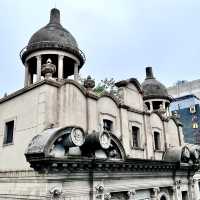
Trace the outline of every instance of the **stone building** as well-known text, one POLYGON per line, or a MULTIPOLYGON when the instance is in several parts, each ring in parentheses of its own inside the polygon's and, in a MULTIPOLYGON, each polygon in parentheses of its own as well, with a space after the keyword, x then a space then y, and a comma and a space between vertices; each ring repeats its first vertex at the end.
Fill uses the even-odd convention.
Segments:
POLYGON ((197 200, 199 187, 193 176, 198 167, 199 151, 193 146, 186 146, 184 142, 181 123, 168 112, 171 100, 164 85, 155 79, 151 67, 146 67, 146 79, 141 85, 134 77, 116 83, 119 95, 115 96, 109 93, 104 92, 98 95, 93 92, 94 82, 89 76, 85 81, 83 85, 78 82, 79 72, 85 61, 85 56, 79 49, 75 39, 60 23, 60 11, 52 8, 49 23, 34 34, 25 48, 21 51, 21 58, 25 68, 25 84, 23 88, 5 97, 0 100, 0 199, 32 199, 93 200, 97 199, 106 200, 131 200, 197 200))

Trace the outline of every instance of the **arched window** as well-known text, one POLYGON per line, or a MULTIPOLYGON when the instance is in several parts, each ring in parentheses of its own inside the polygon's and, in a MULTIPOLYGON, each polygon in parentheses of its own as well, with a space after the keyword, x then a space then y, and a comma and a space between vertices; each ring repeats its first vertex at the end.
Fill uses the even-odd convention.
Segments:
POLYGON ((160 199, 161 200, 167 200, 165 196, 163 194, 160 199))

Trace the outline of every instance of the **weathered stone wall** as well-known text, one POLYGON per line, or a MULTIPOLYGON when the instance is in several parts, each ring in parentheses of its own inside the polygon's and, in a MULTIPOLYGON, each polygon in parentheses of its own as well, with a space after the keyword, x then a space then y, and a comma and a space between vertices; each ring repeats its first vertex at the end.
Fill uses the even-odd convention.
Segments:
POLYGON ((25 159, 24 154, 26 148, 28 144, 35 135, 39 134, 45 129, 55 127, 59 127, 72 126, 76 125, 81 127, 90 134, 93 130, 101 132, 103 128, 103 119, 107 119, 113 121, 113 134, 121 141, 126 153, 127 157, 133 158, 150 159, 156 159, 161 160, 165 147, 171 145, 176 146, 180 145, 177 126, 171 122, 164 122, 157 113, 150 114, 150 113, 144 111, 142 96, 135 86, 130 84, 124 88, 125 90, 125 95, 123 100, 129 104, 124 107, 119 107, 119 102, 108 95, 104 95, 100 97, 87 96, 85 90, 72 81, 69 81, 61 85, 44 84, 44 83, 26 91, 15 97, 1 103, 0 104, 0 127, 1 131, 0 140, 0 156, 2 161, 0 165, 0 170, 8 170, 27 169, 28 165, 25 159), (10 120, 15 118, 14 144, 3 146, 4 129, 6 120, 10 120), (139 148, 133 148, 132 134, 132 126, 137 126, 140 128, 139 141, 139 148), (155 151, 154 144, 153 131, 159 131, 161 147, 160 151, 155 151))
POLYGON ((190 200, 196 200, 193 191, 194 184, 190 185, 188 181, 188 177, 178 172, 176 177, 173 178, 172 171, 160 172, 150 172, 140 171, 129 173, 131 172, 110 172, 108 173, 104 171, 91 174, 82 172, 73 173, 69 172, 63 173, 55 172, 57 173, 41 174, 31 171, 20 171, 16 172, 8 172, 0 173, 0 199, 27 199, 42 200, 53 199, 53 192, 56 189, 61 192, 58 199, 77 200, 93 200, 100 199, 99 197, 103 195, 110 195, 117 198, 124 196, 124 199, 128 199, 129 195, 132 195, 132 198, 136 200, 149 198, 156 199, 164 195, 165 195, 167 199, 181 200, 181 191, 187 191, 189 196, 188 196, 190 200))
POLYGON ((54 117, 53 109, 49 110, 49 106, 54 107, 50 105, 52 100, 49 96, 54 88, 46 85, 42 85, 27 92, 13 98, 0 104, 0 161, 1 159, 0 166, 0 170, 14 170, 19 169, 28 168, 29 164, 26 162, 24 154, 27 146, 31 139, 36 135, 42 132, 49 125, 49 121, 52 122, 56 121, 50 118, 54 117), (14 120, 15 125, 13 143, 8 145, 3 144, 5 128, 5 122, 9 121, 14 120))

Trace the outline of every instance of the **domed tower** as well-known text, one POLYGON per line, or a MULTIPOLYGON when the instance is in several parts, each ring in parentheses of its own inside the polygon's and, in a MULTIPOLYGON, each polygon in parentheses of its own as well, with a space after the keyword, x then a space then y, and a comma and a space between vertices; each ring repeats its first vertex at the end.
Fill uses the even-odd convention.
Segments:
POLYGON ((157 110, 165 112, 166 111, 168 111, 171 100, 170 96, 168 94, 166 87, 155 78, 153 74, 152 67, 146 67, 146 76, 145 80, 142 84, 143 93, 143 97, 145 104, 147 107, 149 111, 157 111, 157 110))
POLYGON ((48 24, 33 34, 29 41, 27 46, 21 51, 20 56, 22 61, 25 66, 25 86, 28 86, 33 83, 41 80, 45 78, 44 70, 41 69, 47 61, 52 63, 51 64, 55 66, 55 70, 54 70, 51 78, 58 81, 66 78, 74 74, 74 79, 77 80, 80 68, 82 67, 85 61, 85 57, 82 51, 78 48, 78 44, 72 34, 63 27, 60 22, 60 12, 57 8, 52 8, 50 15, 50 20, 48 24))

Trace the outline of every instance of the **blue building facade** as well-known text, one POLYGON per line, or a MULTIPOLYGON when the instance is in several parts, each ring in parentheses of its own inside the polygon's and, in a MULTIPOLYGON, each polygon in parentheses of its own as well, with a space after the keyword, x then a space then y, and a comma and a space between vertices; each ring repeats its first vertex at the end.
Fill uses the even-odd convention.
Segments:
POLYGON ((177 116, 180 120, 183 125, 183 127, 184 139, 186 143, 199 144, 200 144, 200 99, 196 97, 197 96, 190 94, 192 95, 188 95, 180 97, 174 99, 170 106, 170 110, 172 113, 172 114, 177 116))

